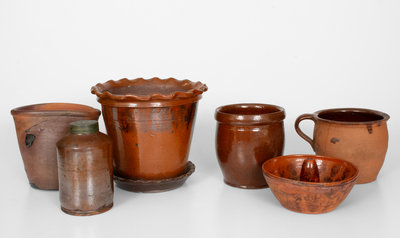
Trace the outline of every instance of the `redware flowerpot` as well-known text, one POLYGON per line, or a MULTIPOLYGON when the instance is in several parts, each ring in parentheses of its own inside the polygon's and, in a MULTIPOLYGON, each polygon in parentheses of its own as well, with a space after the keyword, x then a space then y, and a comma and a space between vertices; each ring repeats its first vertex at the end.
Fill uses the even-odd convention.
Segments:
POLYGON ((207 86, 199 82, 195 83, 188 80, 164 79, 154 78, 147 80, 141 78, 133 80, 123 79, 117 81, 109 81, 103 84, 98 84, 92 88, 92 93, 97 95, 99 103, 101 103, 103 115, 108 135, 112 138, 114 147, 114 173, 117 178, 116 183, 121 188, 134 191, 148 191, 145 189, 141 189, 135 185, 135 180, 160 180, 178 177, 183 174, 188 167, 188 158, 192 133, 192 129, 195 119, 197 103, 201 98, 203 92, 207 91, 207 86), (131 188, 126 186, 127 181, 131 181, 131 188))
POLYGON ((284 109, 278 106, 265 104, 233 104, 220 107, 216 109, 215 117, 217 122, 216 137, 216 150, 219 164, 223 174, 225 183, 232 186, 242 188, 262 188, 268 186, 263 176, 261 167, 264 161, 270 158, 282 155, 284 146, 284 125, 283 121, 285 117, 284 109))
POLYGON ((67 135, 69 131, 69 123, 80 120, 98 120, 100 115, 100 111, 91 107, 79 104, 61 103, 45 103, 20 107, 13 109, 11 113, 14 119, 19 147, 23 160, 25 169, 31 186, 37 188, 47 190, 57 190, 59 185, 58 182, 58 176, 56 144, 58 140, 67 135))
POLYGON ((318 111, 313 114, 304 114, 298 117, 295 124, 295 128, 298 134, 310 144, 317 155, 322 155, 334 157, 346 160, 354 164, 359 169, 360 173, 357 183, 361 184, 371 182, 375 180, 383 164, 388 146, 388 135, 387 122, 390 118, 388 114, 370 109, 350 108, 339 108, 337 109, 330 109, 318 111), (315 123, 313 139, 304 134, 299 127, 299 123, 306 119, 311 120, 315 123))

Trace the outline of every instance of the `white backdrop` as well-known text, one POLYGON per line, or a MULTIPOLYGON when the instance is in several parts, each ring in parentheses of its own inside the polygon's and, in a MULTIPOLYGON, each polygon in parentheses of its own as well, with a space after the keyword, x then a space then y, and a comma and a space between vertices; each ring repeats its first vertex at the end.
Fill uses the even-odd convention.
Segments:
MULTIPOLYGON (((121 236, 148 237, 240 237, 271 236, 290 237, 334 237, 355 235, 359 237, 398 237, 400 221, 399 150, 400 134, 399 84, 400 72, 400 0, 311 0, 307 1, 291 0, 212 0, 192 1, 186 0, 108 1, 0 0, 0 81, 2 85, 0 127, 1 159, 0 188, 0 237, 116 237, 121 236), (104 214, 90 217, 74 217, 62 213, 59 207, 58 193, 32 189, 28 184, 18 146, 10 110, 18 106, 46 102, 75 102, 100 108, 95 96, 89 93, 92 85, 112 79, 145 77, 149 78, 155 76, 163 78, 172 77, 206 83, 209 88, 200 102, 189 159, 197 165, 196 171, 181 188, 169 192, 154 194, 131 193, 115 188, 114 209, 104 214), (346 200, 333 212, 320 215, 308 215, 295 213, 282 208, 269 190, 241 190, 224 185, 216 158, 214 146, 215 125, 214 109, 223 104, 253 102, 277 104, 286 109, 285 129, 286 133, 285 154, 312 153, 311 147, 294 132, 294 119, 301 114, 332 107, 364 107, 383 111, 392 116, 389 122, 390 141, 386 161, 376 182, 355 186, 346 200)), ((312 123, 304 122, 302 126, 311 135, 312 123)))

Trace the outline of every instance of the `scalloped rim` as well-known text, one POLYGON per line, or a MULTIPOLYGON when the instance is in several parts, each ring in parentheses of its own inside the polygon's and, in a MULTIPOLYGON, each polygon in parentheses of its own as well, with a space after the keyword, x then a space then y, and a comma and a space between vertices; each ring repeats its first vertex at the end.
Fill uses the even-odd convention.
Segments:
POLYGON ((91 93, 97 95, 98 98, 105 99, 110 99, 118 101, 139 101, 162 100, 168 100, 190 98, 200 95, 204 92, 208 90, 208 87, 204 84, 200 82, 193 82, 189 80, 178 80, 174 78, 161 79, 156 77, 149 79, 139 78, 131 80, 124 78, 117 81, 110 80, 102 84, 100 82, 91 88, 91 93), (185 85, 189 84, 193 87, 191 89, 184 92, 180 91, 165 95, 165 94, 156 93, 149 95, 133 95, 135 94, 119 95, 113 94, 106 90, 114 87, 118 87, 130 85, 143 84, 148 84, 153 82, 163 84, 170 84, 172 83, 181 85, 185 85))

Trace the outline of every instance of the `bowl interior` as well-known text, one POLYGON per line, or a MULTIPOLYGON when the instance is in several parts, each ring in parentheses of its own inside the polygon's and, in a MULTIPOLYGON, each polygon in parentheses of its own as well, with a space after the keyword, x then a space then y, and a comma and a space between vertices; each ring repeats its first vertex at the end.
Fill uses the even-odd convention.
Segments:
POLYGON ((343 182, 351 180, 357 176, 358 171, 356 167, 349 163, 345 161, 333 158, 324 157, 318 156, 288 156, 279 157, 268 160, 263 164, 263 172, 273 177, 283 178, 293 180, 300 181, 300 175, 302 167, 304 160, 308 158, 315 159, 319 172, 319 180, 321 181, 316 183, 322 183, 343 182))
POLYGON ((323 119, 328 120, 343 122, 370 122, 374 121, 383 120, 384 118, 383 116, 372 112, 365 111, 352 111, 348 110, 350 111, 327 111, 319 113, 318 116, 319 117, 323 119))
POLYGON ((136 85, 131 85, 119 87, 115 87, 104 90, 116 95, 135 95, 144 96, 148 95, 157 94, 167 95, 172 94, 176 92, 185 92, 193 88, 192 86, 188 84, 184 85, 174 84, 168 84, 150 83, 146 83, 148 84, 136 85))
POLYGON ((100 111, 92 107, 80 104, 66 103, 45 103, 41 104, 37 104, 24 106, 16 108, 12 110, 12 114, 15 115, 31 114, 42 113, 48 114, 48 113, 52 114, 69 113, 77 113, 81 114, 85 113, 96 114, 100 114, 100 111))

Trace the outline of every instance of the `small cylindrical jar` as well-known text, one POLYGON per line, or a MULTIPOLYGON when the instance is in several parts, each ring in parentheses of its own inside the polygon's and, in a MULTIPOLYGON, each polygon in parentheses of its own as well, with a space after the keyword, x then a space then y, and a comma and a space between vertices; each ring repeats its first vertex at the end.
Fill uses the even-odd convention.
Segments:
POLYGON ((93 120, 86 120, 84 121, 78 121, 70 123, 70 134, 62 139, 57 144, 58 169, 59 179, 59 185, 61 208, 67 214, 82 216, 99 214, 108 210, 113 206, 113 175, 112 152, 112 143, 108 136, 100 132, 98 128, 98 122, 93 120))
POLYGON ((232 186, 243 188, 260 188, 267 187, 267 183, 263 177, 261 166, 265 160, 282 155, 284 146, 284 123, 285 113, 284 109, 278 106, 265 104, 234 104, 220 107, 216 109, 215 118, 217 122, 216 137, 216 150, 219 164, 223 174, 225 183, 232 186))

